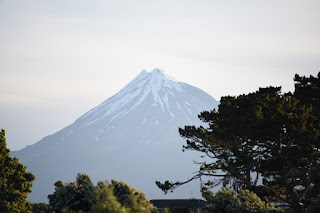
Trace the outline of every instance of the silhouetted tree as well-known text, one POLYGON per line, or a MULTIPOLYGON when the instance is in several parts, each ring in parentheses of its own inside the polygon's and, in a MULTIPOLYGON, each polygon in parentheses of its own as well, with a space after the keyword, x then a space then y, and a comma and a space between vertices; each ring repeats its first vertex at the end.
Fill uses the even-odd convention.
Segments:
POLYGON ((32 182, 36 177, 30 172, 26 172, 26 168, 19 161, 16 157, 12 158, 9 156, 10 151, 7 147, 6 143, 5 134, 5 130, 2 129, 0 133, 0 212, 6 213, 17 212, 31 212, 32 208, 32 204, 26 200, 27 196, 31 192, 32 182))
POLYGON ((315 77, 311 75, 308 77, 304 76, 300 76, 296 74, 294 79, 295 83, 295 88, 294 97, 300 100, 302 105, 303 104, 308 106, 312 106, 312 113, 315 117, 320 118, 320 71, 317 76, 318 77, 315 77))
POLYGON ((197 174, 187 181, 173 183, 168 181, 164 183, 156 182, 159 187, 166 192, 195 179, 205 176, 222 178, 208 181, 205 185, 210 186, 222 183, 224 186, 231 185, 235 190, 248 189, 267 199, 272 196, 287 202, 298 212, 302 212, 307 195, 310 191, 311 183, 308 174, 310 168, 319 162, 319 143, 320 129, 318 112, 319 96, 319 78, 312 77, 308 78, 296 76, 296 91, 293 96, 290 92, 282 95, 280 87, 260 88, 257 92, 235 97, 222 97, 218 111, 203 112, 198 116, 202 121, 208 124, 208 128, 203 127, 187 126, 179 130, 181 136, 187 139, 184 149, 203 152, 212 162, 199 162, 200 168, 197 174), (258 186, 259 177, 263 180, 263 185, 258 186), (312 87, 312 95, 310 93, 308 86, 312 87), (309 98, 304 98, 306 93, 309 98))

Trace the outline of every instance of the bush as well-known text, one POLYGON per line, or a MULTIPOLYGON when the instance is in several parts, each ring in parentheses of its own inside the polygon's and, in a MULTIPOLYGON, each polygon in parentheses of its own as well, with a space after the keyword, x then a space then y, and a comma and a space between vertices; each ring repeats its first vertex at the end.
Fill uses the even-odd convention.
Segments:
POLYGON ((156 208, 145 197, 143 192, 131 187, 124 182, 119 182, 115 180, 105 182, 99 181, 96 187, 94 186, 91 181, 89 176, 85 174, 78 174, 76 181, 77 182, 64 184, 61 180, 55 183, 56 190, 53 194, 48 196, 52 210, 58 213, 78 213, 83 212, 106 213, 138 213, 142 212, 147 213, 156 212, 156 208))
POLYGON ((143 192, 131 187, 126 183, 122 181, 122 182, 117 181, 113 179, 110 183, 109 181, 105 183, 101 182, 98 183, 99 188, 106 188, 110 190, 116 198, 116 201, 120 203, 122 207, 126 209, 126 211, 133 212, 143 212, 147 213, 156 212, 156 208, 151 204, 149 200, 145 198, 145 194, 143 192))
POLYGON ((90 211, 95 202, 95 189, 93 185, 89 176, 85 174, 80 174, 80 172, 77 176, 76 181, 64 184, 62 181, 57 181, 55 184, 55 192, 51 195, 48 196, 49 200, 49 203, 52 208, 52 210, 58 213, 64 211, 62 210, 68 211, 72 211, 77 212, 81 211, 88 212, 90 211))
POLYGON ((32 213, 50 213, 52 212, 50 206, 48 204, 44 203, 35 203, 34 202, 33 207, 32 213))
POLYGON ((229 188, 221 189, 215 196, 211 191, 205 191, 203 195, 207 200, 208 203, 207 208, 210 212, 225 213, 275 213, 282 212, 284 211, 264 202, 254 193, 248 190, 241 190, 238 194, 233 190, 229 188))

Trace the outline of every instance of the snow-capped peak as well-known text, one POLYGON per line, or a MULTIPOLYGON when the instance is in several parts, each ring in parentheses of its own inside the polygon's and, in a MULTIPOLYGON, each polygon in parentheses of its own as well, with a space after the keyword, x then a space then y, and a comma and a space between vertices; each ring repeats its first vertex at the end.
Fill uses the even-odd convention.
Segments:
POLYGON ((199 102, 197 95, 191 94, 198 90, 189 85, 173 80, 161 70, 156 68, 149 72, 144 70, 128 84, 116 94, 85 114, 76 121, 78 128, 82 128, 87 127, 97 122, 103 121, 108 126, 112 126, 112 123, 126 115, 130 112, 137 109, 142 109, 141 106, 150 112, 150 107, 154 108, 164 114, 168 115, 172 118, 174 117, 173 108, 178 107, 179 112, 184 114, 189 123, 192 123, 189 117, 200 112, 199 109, 204 108, 199 102), (192 112, 191 108, 197 108, 196 112, 192 112))
POLYGON ((160 68, 156 68, 152 70, 151 73, 154 74, 158 74, 163 75, 164 71, 163 73, 163 70, 158 69, 160 68))
MULTIPOLYGON (((128 84, 116 94, 95 108, 91 110, 77 120, 83 120, 87 121, 83 125, 83 127, 90 125, 95 122, 102 119, 107 116, 116 113, 116 114, 111 120, 121 117, 129 112, 139 105, 151 94, 153 97, 155 107, 159 103, 163 108, 164 104, 163 98, 161 98, 160 92, 172 90, 178 92, 182 91, 181 83, 173 80, 165 74, 162 70, 156 68, 149 72, 144 70, 128 84), (137 102, 133 100, 138 98, 137 102)), ((168 106, 167 102, 165 106, 168 106)))
POLYGON ((154 82, 158 81, 163 83, 167 82, 167 83, 171 81, 176 82, 173 78, 169 76, 162 70, 158 68, 156 68, 151 71, 152 72, 148 72, 144 69, 127 85, 120 91, 121 93, 121 91, 136 85, 136 83, 142 80, 150 79, 154 82), (163 81, 165 82, 162 82, 163 81))
POLYGON ((161 77, 172 81, 177 82, 174 78, 168 75, 162 70, 158 68, 156 68, 152 70, 151 73, 152 75, 156 75, 160 77, 161 79, 161 77))

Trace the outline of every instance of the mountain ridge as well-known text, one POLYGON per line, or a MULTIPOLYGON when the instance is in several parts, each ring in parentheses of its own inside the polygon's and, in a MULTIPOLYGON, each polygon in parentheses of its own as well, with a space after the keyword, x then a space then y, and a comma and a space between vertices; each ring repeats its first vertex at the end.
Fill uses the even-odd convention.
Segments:
MULTIPOLYGON (((37 178, 34 184, 34 191, 30 196, 30 201, 45 202, 47 194, 53 191, 53 183, 58 180, 72 181, 78 172, 88 173, 94 180, 111 179, 125 180, 130 184, 146 192, 147 197, 156 198, 166 198, 170 196, 164 196, 154 183, 155 180, 172 179, 180 180, 192 174, 196 167, 192 166, 192 161, 199 157, 197 153, 188 152, 182 153, 182 147, 184 140, 178 135, 178 128, 187 125, 201 125, 197 116, 201 111, 214 109, 218 103, 211 96, 199 89, 187 84, 173 80, 157 68, 150 72, 144 70, 117 93, 106 100, 77 119, 74 123, 51 135, 44 138, 35 144, 13 153, 18 157, 37 178)), ((171 196, 183 198, 186 192, 171 196)))

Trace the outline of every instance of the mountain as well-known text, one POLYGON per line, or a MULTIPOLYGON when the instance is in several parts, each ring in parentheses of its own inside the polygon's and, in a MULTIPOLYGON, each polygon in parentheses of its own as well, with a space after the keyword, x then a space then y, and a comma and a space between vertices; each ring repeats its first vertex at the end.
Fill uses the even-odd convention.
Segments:
POLYGON ((47 195, 54 191, 54 182, 61 180, 65 182, 73 181, 79 172, 89 174, 93 181, 114 179, 125 181, 129 184, 145 192, 148 199, 171 198, 181 198, 200 197, 199 183, 195 182, 182 187, 165 196, 155 184, 156 180, 170 180, 175 181, 184 180, 195 172, 197 168, 192 161, 200 158, 199 153, 188 151, 182 153, 182 147, 185 142, 179 135, 178 128, 187 125, 200 125, 201 121, 196 116, 202 111, 217 108, 218 102, 202 90, 185 83, 178 82, 164 74, 161 70, 155 69, 150 72, 143 71, 127 85, 116 94, 83 115, 72 124, 32 145, 13 153, 36 177, 33 187, 28 199, 33 202, 47 202, 47 195))

